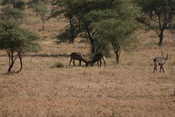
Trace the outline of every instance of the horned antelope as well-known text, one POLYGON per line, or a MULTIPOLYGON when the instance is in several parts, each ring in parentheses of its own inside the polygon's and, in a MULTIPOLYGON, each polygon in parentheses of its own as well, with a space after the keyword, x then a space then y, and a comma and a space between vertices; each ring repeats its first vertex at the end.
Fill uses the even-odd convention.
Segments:
POLYGON ((164 65, 165 65, 167 60, 168 60, 168 53, 165 58, 162 54, 162 56, 155 57, 153 60, 154 66, 153 72, 157 71, 158 65, 160 68, 159 72, 165 72, 164 65))
POLYGON ((74 52, 70 54, 70 58, 69 65, 70 66, 73 61, 73 65, 75 66, 75 60, 78 60, 79 62, 79 66, 81 66, 81 62, 83 61, 86 65, 86 67, 88 63, 87 62, 82 56, 81 53, 74 52))
POLYGON ((104 66, 106 63, 104 57, 102 53, 96 53, 92 58, 92 60, 87 63, 90 64, 92 67, 96 62, 97 64, 97 65, 101 67, 102 63, 102 59, 103 61, 104 66))

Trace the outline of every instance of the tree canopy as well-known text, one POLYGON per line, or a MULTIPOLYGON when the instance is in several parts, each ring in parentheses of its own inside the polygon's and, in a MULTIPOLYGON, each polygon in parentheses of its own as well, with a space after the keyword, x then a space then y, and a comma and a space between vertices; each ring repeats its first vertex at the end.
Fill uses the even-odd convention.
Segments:
POLYGON ((40 38, 35 34, 27 30, 21 28, 16 24, 14 22, 1 20, 0 23, 0 49, 3 50, 7 51, 7 52, 9 59, 9 67, 8 72, 11 72, 11 70, 14 64, 17 57, 21 58, 20 59, 21 65, 20 72, 22 69, 22 55, 24 52, 37 50, 38 46, 37 44, 32 41, 34 41, 40 38), (17 53, 16 55, 14 54, 17 53))
POLYGON ((175 0, 135 0, 135 1, 141 12, 139 13, 140 17, 138 17, 138 21, 139 21, 148 27, 157 31, 158 28, 159 43, 159 46, 161 46, 163 42, 164 36, 164 32, 165 30, 170 28, 173 20, 173 18, 175 14, 175 0))
POLYGON ((87 38, 90 42, 91 46, 91 52, 94 53, 101 51, 103 53, 102 51, 110 51, 109 46, 113 45, 114 51, 115 51, 121 47, 114 47, 115 46, 121 46, 121 42, 128 38, 131 35, 135 28, 136 23, 134 20, 135 16, 135 12, 134 9, 130 3, 129 5, 127 0, 126 1, 120 0, 63 0, 58 0, 52 5, 55 5, 54 10, 53 8, 52 16, 55 17, 58 15, 63 14, 69 21, 70 27, 70 33, 75 36, 71 36, 76 39, 77 32, 80 33, 84 32, 87 34, 87 38), (76 35, 74 35, 74 32, 76 32, 76 35), (105 44, 101 43, 105 42, 105 44), (79 31, 74 31, 77 30, 79 31))

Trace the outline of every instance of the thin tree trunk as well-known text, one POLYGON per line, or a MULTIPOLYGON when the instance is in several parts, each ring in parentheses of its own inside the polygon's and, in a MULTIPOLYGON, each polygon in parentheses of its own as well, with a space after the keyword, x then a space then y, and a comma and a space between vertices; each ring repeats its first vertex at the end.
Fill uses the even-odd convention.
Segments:
POLYGON ((116 64, 119 64, 120 60, 120 50, 116 50, 115 52, 116 58, 116 64))
POLYGON ((81 29, 81 21, 82 20, 78 19, 78 29, 79 33, 81 29))
POLYGON ((113 51, 114 51, 116 58, 115 57, 116 61, 116 64, 119 64, 120 60, 120 57, 121 49, 120 45, 118 41, 114 41, 116 42, 112 42, 113 51))
POLYGON ((15 61, 14 60, 14 54, 13 56, 14 52, 12 51, 9 52, 11 53, 9 57, 10 57, 9 60, 10 58, 9 68, 8 69, 8 73, 11 72, 12 69, 15 61))
POLYGON ((42 27, 42 31, 45 31, 45 22, 43 21, 42 27))
POLYGON ((157 15, 158 19, 159 23, 158 21, 159 25, 159 28, 160 32, 159 37, 159 41, 158 45, 161 46, 162 46, 164 37, 164 32, 166 24, 166 23, 161 21, 161 16, 158 12, 157 15))
POLYGON ((161 29, 161 31, 159 37, 159 46, 162 46, 164 37, 164 29, 161 29))
POLYGON ((42 31, 45 31, 45 21, 44 17, 40 16, 43 18, 41 18, 42 24, 42 31))
POLYGON ((92 39, 90 40, 91 48, 91 53, 95 53, 95 49, 94 40, 92 39))
POLYGON ((18 72, 21 72, 23 68, 23 65, 21 52, 18 52, 18 56, 20 61, 20 70, 19 68, 18 72))
POLYGON ((14 0, 12 1, 13 7, 14 8, 16 8, 16 0, 14 0))
POLYGON ((9 67, 11 63, 11 60, 10 55, 11 57, 10 51, 7 50, 8 59, 9 67))
POLYGON ((74 41, 74 28, 72 22, 72 18, 69 19, 70 28, 70 32, 71 36, 70 43, 73 43, 74 41))
POLYGON ((94 40, 91 35, 90 32, 89 28, 90 27, 86 26, 86 30, 88 35, 89 41, 90 39, 91 49, 91 53, 95 53, 95 49, 94 40))

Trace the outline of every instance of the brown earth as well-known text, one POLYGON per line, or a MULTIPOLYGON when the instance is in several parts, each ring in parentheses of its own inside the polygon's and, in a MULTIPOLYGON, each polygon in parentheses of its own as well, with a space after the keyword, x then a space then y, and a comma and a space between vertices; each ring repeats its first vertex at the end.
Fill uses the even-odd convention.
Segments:
POLYGON ((40 21, 36 18, 31 17, 27 19, 26 23, 24 26, 39 33, 41 37, 40 43, 42 48, 42 50, 36 53, 31 53, 24 57, 24 68, 22 72, 18 74, 6 74, 7 66, 7 58, 4 52, 0 52, 0 117, 109 117, 175 117, 175 96, 173 96, 175 89, 175 42, 172 40, 175 36, 167 32, 163 50, 164 54, 169 53, 169 60, 165 66, 166 70, 166 73, 152 73, 153 68, 152 61, 152 57, 160 55, 160 49, 156 46, 157 38, 153 32, 144 32, 142 31, 137 34, 138 39, 135 44, 136 48, 129 51, 123 51, 121 57, 121 61, 120 65, 115 65, 114 57, 110 58, 107 58, 107 66, 99 68, 97 66, 91 67, 76 67, 68 66, 69 58, 62 55, 67 55, 74 51, 76 51, 87 54, 89 50, 89 45, 85 42, 76 41, 74 44, 56 44, 54 38, 57 33, 64 29, 67 23, 63 20, 51 20, 46 23, 46 31, 38 31, 42 26, 40 21), (65 68, 59 68, 53 67, 58 63, 64 64, 65 68))

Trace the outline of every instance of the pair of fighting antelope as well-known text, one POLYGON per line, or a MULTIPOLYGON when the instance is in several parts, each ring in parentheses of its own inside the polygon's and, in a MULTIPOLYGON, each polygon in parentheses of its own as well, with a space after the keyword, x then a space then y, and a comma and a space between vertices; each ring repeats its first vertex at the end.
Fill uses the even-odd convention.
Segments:
MULTIPOLYGON (((75 66, 75 60, 78 60, 79 62, 80 67, 81 65, 82 60, 84 62, 86 66, 90 66, 88 65, 93 66, 96 62, 101 68, 102 63, 102 59, 105 66, 106 63, 104 57, 102 53, 98 53, 94 54, 95 55, 91 58, 93 59, 89 61, 85 60, 81 54, 81 53, 74 52, 70 54, 70 60, 69 65, 71 65, 72 61, 74 66, 75 66)), ((165 58, 162 53, 162 55, 160 56, 156 56, 158 57, 153 58, 153 66, 154 64, 153 72, 156 72, 158 69, 159 66, 159 72, 165 72, 164 66, 166 62, 168 59, 168 53, 165 58)))
POLYGON ((91 60, 88 61, 84 59, 81 53, 74 52, 70 54, 70 57, 69 66, 70 66, 72 62, 75 67, 75 60, 78 60, 79 62, 79 66, 81 66, 81 62, 84 62, 85 64, 85 66, 90 66, 88 65, 92 66, 96 63, 99 64, 97 65, 101 67, 102 63, 102 59, 103 61, 104 66, 106 63, 104 57, 102 53, 98 53, 94 54, 94 55, 91 60))

